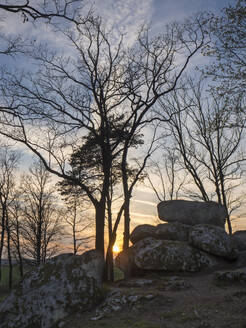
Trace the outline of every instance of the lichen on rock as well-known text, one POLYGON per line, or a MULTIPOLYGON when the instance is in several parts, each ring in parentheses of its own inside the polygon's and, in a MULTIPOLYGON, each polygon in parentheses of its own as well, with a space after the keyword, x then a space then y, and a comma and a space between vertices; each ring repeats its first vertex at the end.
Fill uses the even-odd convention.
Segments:
POLYGON ((99 302, 101 298, 102 276, 104 263, 103 256, 94 249, 79 256, 67 255, 58 256, 49 261, 26 275, 23 280, 16 289, 0 305, 0 316, 1 328, 28 328, 32 327, 39 328, 50 328, 56 325, 68 315, 76 311, 82 312, 91 308, 99 302))
POLYGON ((236 247, 236 243, 233 237, 227 234, 223 228, 211 225, 205 224, 202 224, 191 227, 189 238, 189 243, 193 246, 197 248, 207 252, 213 255, 219 256, 231 260, 235 260, 238 256, 238 252, 236 247))

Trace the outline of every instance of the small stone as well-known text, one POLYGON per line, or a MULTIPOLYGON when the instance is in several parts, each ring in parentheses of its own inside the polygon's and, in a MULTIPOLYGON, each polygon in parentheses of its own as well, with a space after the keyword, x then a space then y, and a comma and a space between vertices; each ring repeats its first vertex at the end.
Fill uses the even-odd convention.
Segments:
POLYGON ((138 295, 133 295, 128 297, 128 301, 132 303, 136 303, 141 297, 138 295))
POLYGON ((146 295, 143 297, 147 300, 152 300, 155 296, 151 294, 147 295, 146 295))
POLYGON ((99 315, 91 318, 90 320, 95 321, 102 319, 105 315, 103 315, 102 313, 99 315))

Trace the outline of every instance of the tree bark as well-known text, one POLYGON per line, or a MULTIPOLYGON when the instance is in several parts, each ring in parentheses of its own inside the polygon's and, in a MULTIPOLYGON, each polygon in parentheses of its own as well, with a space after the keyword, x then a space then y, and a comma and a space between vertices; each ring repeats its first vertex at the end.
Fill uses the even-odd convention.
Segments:
POLYGON ((123 250, 127 250, 129 247, 130 229, 130 199, 129 195, 125 195, 125 199, 124 214, 124 233, 123 246, 123 250))
POLYGON ((95 245, 95 249, 101 252, 103 255, 104 257, 104 229, 105 211, 105 202, 101 202, 97 205, 95 206, 96 216, 95 214, 96 222, 96 232, 95 245))
POLYGON ((2 255, 4 243, 5 231, 5 216, 6 215, 2 214, 2 220, 1 224, 2 228, 1 234, 0 249, 0 282, 2 278, 2 255))
POLYGON ((10 229, 9 222, 8 218, 6 216, 6 222, 7 240, 7 250, 8 254, 9 272, 9 287, 10 291, 12 289, 13 275, 13 267, 12 263, 11 248, 11 233, 10 229))

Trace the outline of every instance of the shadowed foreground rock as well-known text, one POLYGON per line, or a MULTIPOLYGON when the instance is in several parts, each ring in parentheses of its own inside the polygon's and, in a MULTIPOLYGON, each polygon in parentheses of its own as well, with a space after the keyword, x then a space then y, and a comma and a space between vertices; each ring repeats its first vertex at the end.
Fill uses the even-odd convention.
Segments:
POLYGON ((226 218, 227 214, 225 206, 219 204, 215 202, 204 202, 181 200, 172 200, 168 201, 164 201, 159 203, 157 207, 158 213, 159 218, 164 221, 171 222, 177 221, 178 222, 190 225, 205 224, 209 224, 217 226, 224 228, 226 218))
POLYGON ((238 250, 241 251, 246 251, 246 230, 239 230, 241 231, 237 231, 233 233, 233 237, 235 238, 237 245, 238 250))
POLYGON ((59 327, 59 323, 69 314, 76 312, 82 312, 91 308, 101 300, 101 290, 103 269, 104 263, 103 256, 95 250, 91 250, 79 256, 67 254, 61 255, 54 258, 34 271, 27 274, 16 290, 13 291, 0 305, 0 328, 28 328, 32 327, 39 328, 44 328, 59 327))

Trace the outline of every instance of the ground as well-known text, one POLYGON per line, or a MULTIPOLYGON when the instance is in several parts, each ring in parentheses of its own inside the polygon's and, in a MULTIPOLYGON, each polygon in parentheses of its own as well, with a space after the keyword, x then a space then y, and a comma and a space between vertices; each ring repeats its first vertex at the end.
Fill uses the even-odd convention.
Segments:
POLYGON ((163 275, 155 273, 146 277, 144 277, 153 281, 149 286, 139 287, 121 287, 125 283, 121 281, 105 286, 108 291, 114 289, 119 290, 125 294, 138 295, 153 295, 153 298, 148 300, 143 298, 133 305, 128 303, 119 311, 112 312, 105 317, 95 322, 90 319, 95 316, 95 310, 85 313, 76 314, 68 319, 63 327, 66 328, 116 328, 200 328, 246 328, 246 284, 234 283, 217 283, 214 281, 213 274, 185 274, 175 275, 175 279, 172 275, 163 275))
MULTIPOLYGON (((140 300, 135 303, 127 303, 118 311, 113 311, 97 321, 90 320, 96 316, 96 308, 89 312, 79 313, 75 313, 64 322, 61 328, 246 328, 246 283, 221 283, 215 282, 213 273, 197 274, 163 274, 156 272, 143 277, 149 284, 141 287, 137 287, 136 280, 119 280, 113 283, 104 284, 104 293, 106 295, 113 291, 118 292, 124 295, 141 295, 140 300)), ((0 289, 0 298, 3 296, 0 289)))

